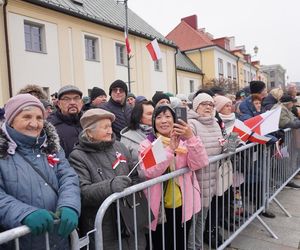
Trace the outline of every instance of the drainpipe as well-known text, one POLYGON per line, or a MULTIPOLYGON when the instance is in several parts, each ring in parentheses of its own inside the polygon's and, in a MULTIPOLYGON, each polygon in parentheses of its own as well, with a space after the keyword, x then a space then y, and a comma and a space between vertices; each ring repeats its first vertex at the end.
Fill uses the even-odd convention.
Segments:
POLYGON ((237 63, 237 86, 239 91, 240 89, 240 77, 239 74, 240 76, 239 71, 239 62, 240 58, 238 56, 237 63))
POLYGON ((178 88, 177 73, 177 69, 176 56, 178 53, 178 48, 177 46, 176 51, 174 55, 175 67, 175 93, 178 94, 178 88))
POLYGON ((10 56, 9 58, 10 52, 9 47, 8 34, 7 17, 7 8, 8 0, 4 0, 3 9, 4 22, 5 40, 6 48, 7 64, 8 76, 9 92, 9 96, 12 97, 12 86, 11 77, 11 73, 10 56))

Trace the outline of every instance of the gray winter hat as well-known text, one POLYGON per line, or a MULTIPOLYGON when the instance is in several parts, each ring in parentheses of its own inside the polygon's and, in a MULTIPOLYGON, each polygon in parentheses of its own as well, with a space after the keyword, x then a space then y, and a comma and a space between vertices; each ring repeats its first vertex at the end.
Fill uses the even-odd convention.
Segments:
POLYGON ((59 89, 58 94, 58 99, 60 100, 63 95, 70 92, 75 92, 79 94, 80 96, 81 97, 82 97, 82 93, 79 88, 73 85, 66 85, 59 89))

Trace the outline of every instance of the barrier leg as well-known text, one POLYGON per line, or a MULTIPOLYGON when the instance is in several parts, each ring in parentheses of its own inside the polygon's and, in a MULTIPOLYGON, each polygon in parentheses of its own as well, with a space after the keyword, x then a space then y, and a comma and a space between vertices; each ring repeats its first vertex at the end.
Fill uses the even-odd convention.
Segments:
POLYGON ((287 217, 291 218, 292 216, 291 215, 284 207, 275 197, 273 200, 279 207, 286 215, 287 217))
POLYGON ((265 228, 270 234, 273 238, 278 239, 277 235, 273 232, 269 226, 262 220, 260 216, 257 216, 257 218, 259 221, 265 228))

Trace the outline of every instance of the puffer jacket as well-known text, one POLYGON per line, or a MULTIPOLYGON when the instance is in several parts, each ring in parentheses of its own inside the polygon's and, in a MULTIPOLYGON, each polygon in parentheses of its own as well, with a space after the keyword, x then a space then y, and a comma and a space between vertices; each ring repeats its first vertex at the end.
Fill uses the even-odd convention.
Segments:
POLYGON ((272 109, 276 109, 279 106, 281 106, 281 110, 279 124, 279 128, 282 129, 289 128, 296 129, 300 128, 300 119, 296 117, 295 116, 284 104, 280 103, 274 105, 272 109))
MULTIPOLYGON (((175 158, 175 166, 176 170, 182 168, 187 167, 192 170, 182 176, 177 177, 182 196, 182 223, 191 219, 192 215, 197 213, 200 211, 201 207, 200 189, 196 178, 192 171, 198 171, 208 164, 208 157, 203 145, 199 137, 194 136, 186 141, 181 141, 179 146, 187 149, 187 153, 178 153, 175 158)), ((160 176, 165 173, 174 157, 174 152, 169 147, 165 147, 166 160, 150 168, 146 169, 142 163, 141 168, 148 180, 160 176)), ((160 206, 161 202, 161 195, 162 189, 161 184, 156 184, 150 188, 150 206, 155 218, 152 222, 151 229, 155 231, 157 226, 160 206)), ((151 141, 148 139, 142 142, 140 152, 141 152, 151 145, 151 141)), ((147 190, 145 190, 146 197, 148 197, 147 190)))
MULTIPOLYGON (((80 211, 80 196, 79 181, 74 169, 70 167, 69 163, 66 159, 64 153, 59 144, 59 139, 54 127, 45 121, 44 132, 38 139, 24 135, 9 127, 4 122, 0 130, 0 221, 1 231, 20 226, 23 219, 31 213, 39 209, 46 209, 50 211, 55 212, 62 207, 69 207, 75 210, 79 217, 80 211), (30 165, 27 161, 31 162, 33 166, 39 169, 58 192, 58 198, 54 191, 30 165), (55 154, 59 159, 59 163, 51 166, 48 162, 48 158, 49 154, 55 154)), ((36 250, 45 249, 45 236, 36 236, 28 235, 20 239, 20 243, 21 249, 29 249, 36 250)), ((51 249, 69 249, 68 240, 64 239, 57 235, 57 229, 54 229, 54 233, 50 233, 50 245, 51 249)), ((0 246, 0 249, 12 249, 13 243, 9 243, 0 246)))
POLYGON ((251 95, 244 99, 239 106, 240 112, 241 113, 237 118, 242 121, 244 121, 262 113, 264 110, 262 106, 262 110, 263 109, 261 112, 257 112, 252 102, 252 98, 251 95))
MULTIPOLYGON (((146 134, 143 133, 141 129, 133 130, 131 130, 126 127, 121 132, 121 142, 126 146, 130 153, 132 161, 133 166, 134 166, 138 163, 139 159, 138 157, 140 145, 142 141, 144 141, 146 138, 146 134)), ((140 177, 144 178, 142 171, 141 172, 140 167, 137 168, 137 169, 139 173, 140 177)))
MULTIPOLYGON (((220 127, 216 121, 214 116, 210 117, 200 117, 194 110, 189 110, 188 115, 188 123, 191 127, 195 135, 200 137, 202 141, 207 152, 208 156, 213 156, 218 155, 222 153, 222 147, 220 143, 219 139, 223 139, 222 133, 220 127)), ((201 199, 204 207, 208 207, 210 203, 212 197, 216 194, 217 168, 218 168, 217 163, 213 163, 206 167, 196 171, 196 174, 202 194, 201 199)))
POLYGON ((121 136, 120 131, 129 125, 130 117, 131 117, 132 107, 127 104, 127 102, 126 101, 123 105, 114 101, 111 97, 108 102, 105 103, 100 105, 100 109, 101 108, 113 113, 116 117, 115 121, 112 124, 112 128, 114 133, 115 133, 117 140, 120 140, 121 136))
POLYGON ((74 146, 78 141, 78 137, 80 133, 82 130, 82 128, 80 124, 80 119, 82 115, 82 111, 77 115, 68 116, 64 115, 59 111, 61 110, 57 110, 56 112, 50 114, 50 115, 47 120, 55 127, 59 136, 60 140, 61 147, 63 148, 65 152, 66 158, 68 158, 70 153, 72 152, 74 146))
MULTIPOLYGON (((79 137, 79 143, 75 146, 73 151, 70 155, 69 160, 71 165, 79 175, 82 201, 82 213, 80 218, 79 227, 81 236, 85 236, 87 232, 94 228, 95 219, 98 209, 106 198, 112 194, 111 185, 110 185, 113 178, 120 175, 128 175, 131 166, 132 166, 129 152, 123 144, 116 140, 114 135, 112 142, 91 142, 87 140, 84 132, 82 132, 79 137), (117 152, 126 157, 126 162, 121 162, 114 170, 111 165, 117 160, 117 152)), ((117 225, 116 213, 114 203, 108 209, 104 217, 102 225, 104 244, 104 249, 118 249, 117 225)), ((123 240, 123 249, 131 249, 130 244, 134 244, 134 238, 131 237, 123 240)), ((145 235, 139 234, 139 244, 146 244, 142 237, 145 235)), ((92 238, 90 249, 94 249, 94 241, 92 238)))

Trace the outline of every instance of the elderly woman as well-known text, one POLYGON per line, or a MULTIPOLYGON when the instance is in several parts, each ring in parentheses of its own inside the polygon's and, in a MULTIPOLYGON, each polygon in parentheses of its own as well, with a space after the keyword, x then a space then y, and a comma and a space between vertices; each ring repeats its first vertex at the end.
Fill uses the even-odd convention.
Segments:
MULTIPOLYGON (((116 136, 112 131, 112 123, 115 119, 115 115, 102 109, 92 109, 85 112, 80 121, 83 130, 79 136, 79 141, 70 155, 69 161, 79 175, 82 198, 82 203, 83 211, 80 218, 79 227, 81 235, 84 236, 89 231, 93 229, 96 215, 98 209, 106 198, 115 192, 121 192, 127 187, 131 185, 131 179, 127 176, 130 171, 131 163, 130 153, 124 144, 116 140, 116 136)), ((111 206, 108 210, 103 221, 103 242, 105 250, 113 250, 118 249, 118 244, 115 206, 111 206)), ((123 249, 130 249, 134 248, 134 236, 131 235, 127 238, 122 238, 122 245, 123 249)), ((145 248, 145 237, 143 233, 139 233, 138 238, 139 249, 145 248)), ((90 248, 94 250, 94 243, 93 239, 90 248)))
POLYGON ((232 131, 236 117, 234 112, 232 112, 232 100, 227 97, 223 96, 219 95, 221 96, 215 96, 214 98, 216 110, 219 114, 220 118, 221 118, 224 124, 224 128, 225 130, 227 135, 229 135, 232 131))
MULTIPOLYGON (((6 230, 22 225, 26 225, 31 229, 31 234, 20 239, 20 243, 21 249, 46 249, 45 244, 45 236, 39 235, 50 231, 50 248, 61 249, 68 249, 69 247, 67 236, 76 228, 80 211, 80 191, 78 178, 73 168, 70 167, 59 144, 59 139, 54 127, 50 124, 44 121, 45 117, 45 111, 41 102, 35 97, 29 94, 19 94, 9 100, 5 106, 5 120, 0 130, 0 199, 1 203, 0 212, 0 222, 1 230, 6 230), (60 224, 53 226, 54 218, 60 218, 60 224)), ((8 243, 7 245, 1 245, 1 249, 12 249, 12 245, 8 243)))
MULTIPOLYGON (((184 230, 183 223, 186 222, 186 233, 188 234, 190 226, 190 221, 193 214, 199 212, 201 208, 199 186, 195 176, 191 171, 182 176, 175 178, 175 183, 171 180, 168 181, 163 192, 160 184, 156 184, 150 188, 150 203, 151 209, 155 218, 151 225, 152 235, 153 249, 162 249, 162 224, 158 224, 159 216, 159 211, 163 202, 165 209, 166 218, 164 235, 165 239, 165 249, 175 249, 173 242, 173 231, 176 230, 176 249, 184 249, 184 230), (176 217, 175 218, 175 229, 173 221, 173 208, 175 208, 176 217), (164 192, 164 200, 161 202, 161 193, 164 192), (174 192, 175 203, 173 203, 173 192, 174 192), (173 183, 175 187, 173 190, 173 183)), ((181 120, 175 124, 176 119, 174 110, 169 105, 159 105, 154 110, 152 123, 154 134, 148 136, 146 140, 141 145, 141 151, 149 146, 154 139, 160 136, 162 139, 167 160, 147 169, 142 165, 142 169, 146 177, 149 179, 157 177, 180 168, 187 167, 192 171, 200 169, 208 164, 208 158, 206 152, 200 139, 192 134, 192 130, 188 124, 181 120)))
MULTIPOLYGON (((193 109, 189 110, 188 117, 188 122, 192 129, 194 134, 200 137, 206 149, 208 156, 213 156, 221 154, 223 149, 222 146, 222 140, 223 138, 221 129, 215 118, 215 106, 214 99, 209 95, 205 93, 200 93, 193 99, 193 109)), ((197 177, 201 191, 201 198, 203 202, 203 208, 199 214, 197 215, 195 233, 196 249, 201 248, 202 246, 201 240, 204 228, 203 222, 206 220, 209 206, 211 206, 211 211, 214 212, 216 203, 216 192, 217 170, 217 163, 213 163, 195 172, 197 177)), ((221 237, 216 238, 216 227, 217 225, 216 216, 211 216, 211 241, 212 247, 218 247, 214 246, 217 240, 218 245, 221 243, 221 237)), ((209 241, 209 232, 205 231, 204 240, 207 244, 209 241)), ((193 248, 191 240, 193 236, 190 232, 189 249, 193 248)))
POLYGON ((128 148, 132 158, 132 163, 133 165, 137 164, 138 160, 138 152, 141 142, 146 139, 147 135, 149 135, 152 131, 152 116, 154 108, 152 101, 143 101, 136 104, 132 111, 129 126, 125 128, 121 131, 121 142, 128 148))

